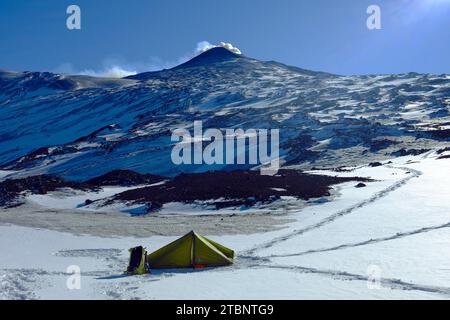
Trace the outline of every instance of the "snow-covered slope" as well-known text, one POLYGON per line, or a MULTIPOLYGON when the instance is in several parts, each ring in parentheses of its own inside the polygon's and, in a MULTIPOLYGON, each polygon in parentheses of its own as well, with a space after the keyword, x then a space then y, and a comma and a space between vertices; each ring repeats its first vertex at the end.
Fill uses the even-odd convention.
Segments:
POLYGON ((170 140, 171 130, 180 127, 191 128, 194 120, 203 120, 203 128, 263 128, 280 129, 281 153, 286 164, 304 167, 350 165, 417 151, 409 149, 428 149, 449 139, 450 76, 412 73, 396 75, 340 76, 291 67, 275 62, 263 62, 216 47, 173 69, 140 74, 124 79, 106 79, 45 73, 0 73, 0 169, 14 171, 13 175, 30 175, 40 173, 51 173, 78 180, 94 177, 114 169, 125 169, 173 176, 182 171, 202 171, 212 169, 205 166, 174 166, 170 160, 170 152, 173 144, 170 140))
MULTIPOLYGON (((374 167, 362 166, 338 175, 358 174, 378 180, 364 188, 354 189, 354 183, 346 183, 339 186, 339 195, 335 201, 313 205, 289 214, 294 220, 283 229, 271 232, 236 235, 206 235, 236 250, 237 256, 235 265, 216 269, 156 270, 145 276, 124 276, 123 271, 127 263, 127 248, 144 244, 151 252, 176 238, 165 236, 154 236, 143 238, 114 238, 114 226, 109 225, 110 238, 84 235, 76 236, 68 233, 6 225, 0 225, 0 298, 15 299, 45 298, 54 299, 389 299, 450 299, 450 254, 448 249, 450 236, 448 185, 446 177, 450 175, 450 159, 437 159, 437 154, 430 152, 419 156, 410 156, 393 159, 389 165, 374 167), (81 268, 81 290, 69 290, 66 285, 69 275, 66 271, 72 264, 81 268)), ((65 230, 72 233, 74 226, 67 223, 65 230)), ((47 223, 49 228, 54 221, 50 219, 47 223)), ((7 213, 0 212, 0 218, 7 213)))

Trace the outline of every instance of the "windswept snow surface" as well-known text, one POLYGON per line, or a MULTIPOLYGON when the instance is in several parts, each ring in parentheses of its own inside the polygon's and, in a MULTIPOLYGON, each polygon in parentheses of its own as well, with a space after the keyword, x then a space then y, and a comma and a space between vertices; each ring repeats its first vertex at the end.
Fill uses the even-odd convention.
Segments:
POLYGON ((123 271, 127 263, 127 248, 143 244, 151 251, 175 239, 171 237, 155 236, 144 240, 131 238, 77 236, 66 233, 8 225, 0 225, 0 297, 4 299, 214 299, 388 299, 442 299, 450 299, 450 203, 448 199, 448 177, 450 173, 450 159, 437 159, 432 152, 418 156, 402 157, 380 167, 358 167, 349 173, 328 172, 334 175, 356 175, 372 177, 375 181, 362 188, 354 188, 355 182, 338 185, 338 194, 333 201, 312 205, 290 214, 295 220, 284 229, 266 233, 244 235, 208 236, 236 250, 237 258, 233 266, 215 269, 155 270, 150 274, 142 276, 124 276, 123 271), (69 265, 78 265, 81 270, 81 290, 70 290, 65 286, 68 276, 65 272, 69 265))
MULTIPOLYGON (((116 194, 122 192, 136 188, 142 187, 144 186, 137 186, 135 187, 103 187, 100 191, 96 192, 95 191, 87 192, 75 190, 69 188, 60 190, 47 194, 31 194, 26 197, 26 199, 44 207, 55 209, 85 209, 84 205, 86 200, 96 200, 111 196, 116 194)), ((85 210, 93 210, 89 208, 85 210)))
POLYGON ((15 173, 15 171, 1 170, 0 171, 0 181, 4 180, 8 176, 15 173))

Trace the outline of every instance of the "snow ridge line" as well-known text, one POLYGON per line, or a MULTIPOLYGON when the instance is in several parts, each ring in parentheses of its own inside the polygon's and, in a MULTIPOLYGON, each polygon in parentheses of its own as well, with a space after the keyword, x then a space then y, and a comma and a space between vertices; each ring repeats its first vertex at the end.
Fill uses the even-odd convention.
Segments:
MULTIPOLYGON (((283 236, 278 237, 254 247, 241 253, 242 257, 255 255, 256 252, 265 249, 267 249, 277 244, 288 240, 296 236, 298 236, 310 231, 323 227, 323 226, 333 222, 337 219, 347 215, 378 200, 405 185, 408 181, 423 174, 421 171, 405 167, 394 167, 396 168, 411 173, 409 176, 400 180, 389 187, 381 191, 374 194, 373 196, 350 207, 337 212, 312 225, 306 227, 298 230, 295 230, 283 236)), ((395 168, 391 166, 386 166, 390 168, 395 168)))
POLYGON ((436 226, 426 227, 410 231, 395 234, 395 235, 366 240, 361 242, 344 244, 333 247, 328 248, 318 249, 309 250, 297 253, 279 255, 275 255, 265 256, 268 258, 275 258, 288 257, 301 256, 309 254, 333 251, 361 246, 377 243, 381 242, 394 240, 406 237, 428 232, 450 227, 450 222, 448 223, 436 226))
MULTIPOLYGON (((323 270, 314 268, 310 268, 298 266, 284 265, 272 265, 258 265, 261 267, 267 268, 289 270, 298 272, 302 273, 306 273, 317 274, 332 277, 343 281, 348 280, 353 280, 364 281, 368 282, 372 280, 367 276, 350 273, 343 271, 323 270)), ((435 293, 447 296, 450 296, 450 288, 437 286, 416 284, 415 283, 405 282, 399 279, 385 278, 381 278, 379 281, 380 285, 391 289, 410 290, 422 291, 431 293, 435 293)))

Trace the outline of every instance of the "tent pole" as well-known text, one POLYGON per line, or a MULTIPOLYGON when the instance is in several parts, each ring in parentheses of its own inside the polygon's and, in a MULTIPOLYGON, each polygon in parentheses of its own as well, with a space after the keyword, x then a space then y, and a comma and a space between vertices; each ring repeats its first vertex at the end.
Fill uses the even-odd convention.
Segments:
POLYGON ((193 241, 193 247, 192 262, 192 266, 195 267, 195 260, 196 244, 195 233, 192 233, 193 241))

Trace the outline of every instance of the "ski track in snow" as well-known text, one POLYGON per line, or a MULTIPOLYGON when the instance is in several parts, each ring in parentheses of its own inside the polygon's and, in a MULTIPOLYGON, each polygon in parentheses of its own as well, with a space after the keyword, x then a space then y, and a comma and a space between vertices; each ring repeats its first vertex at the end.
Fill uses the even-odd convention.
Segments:
POLYGON ((343 210, 337 212, 325 218, 317 223, 298 230, 295 230, 283 236, 278 237, 257 246, 249 250, 242 252, 242 256, 251 255, 249 256, 255 255, 257 251, 270 248, 270 247, 288 240, 292 238, 317 229, 335 221, 335 220, 345 216, 374 202, 384 197, 403 186, 411 179, 419 177, 422 173, 421 171, 412 169, 407 167, 396 167, 396 169, 400 169, 406 172, 411 172, 409 176, 398 181, 389 187, 375 194, 369 198, 343 210))
POLYGON ((450 222, 448 223, 436 226, 422 228, 410 231, 398 233, 394 235, 390 236, 377 238, 359 242, 355 243, 349 243, 336 246, 328 248, 309 250, 297 253, 278 255, 271 255, 266 258, 273 258, 288 257, 301 256, 314 253, 326 252, 339 250, 349 248, 357 247, 377 243, 394 240, 410 236, 419 234, 450 227, 450 222))
MULTIPOLYGON (((369 198, 343 210, 337 212, 312 225, 306 227, 289 233, 257 246, 249 250, 242 252, 239 257, 245 263, 241 264, 243 268, 266 268, 287 270, 304 273, 311 273, 329 277, 344 281, 363 281, 367 282, 371 280, 368 276, 336 270, 328 270, 289 265, 274 265, 270 264, 271 258, 298 256, 319 252, 325 252, 360 246, 368 245, 380 242, 393 240, 413 235, 450 227, 450 222, 445 224, 430 227, 426 227, 406 232, 398 233, 392 236, 370 239, 361 242, 344 244, 335 247, 304 251, 299 253, 280 255, 258 256, 256 253, 261 250, 266 249, 283 242, 306 233, 320 228, 336 220, 368 205, 377 201, 405 185, 409 181, 422 175, 421 171, 406 167, 394 167, 410 174, 409 176, 398 181, 384 190, 376 193, 369 198)), ((381 278, 379 280, 381 286, 392 289, 403 290, 414 290, 450 296, 450 288, 446 287, 432 286, 405 282, 399 279, 381 278)), ((393 168, 391 165, 386 167, 393 168)))
MULTIPOLYGON (((372 280, 367 276, 356 274, 351 273, 343 271, 327 270, 290 265, 265 265, 263 264, 259 266, 274 269, 280 269, 294 271, 304 273, 309 273, 318 274, 334 278, 339 280, 346 281, 352 280, 368 282, 372 280)), ((427 292, 450 296, 450 288, 446 287, 434 286, 417 284, 403 281, 399 279, 384 278, 380 278, 379 283, 382 287, 386 287, 391 289, 410 290, 414 290, 427 292)))

